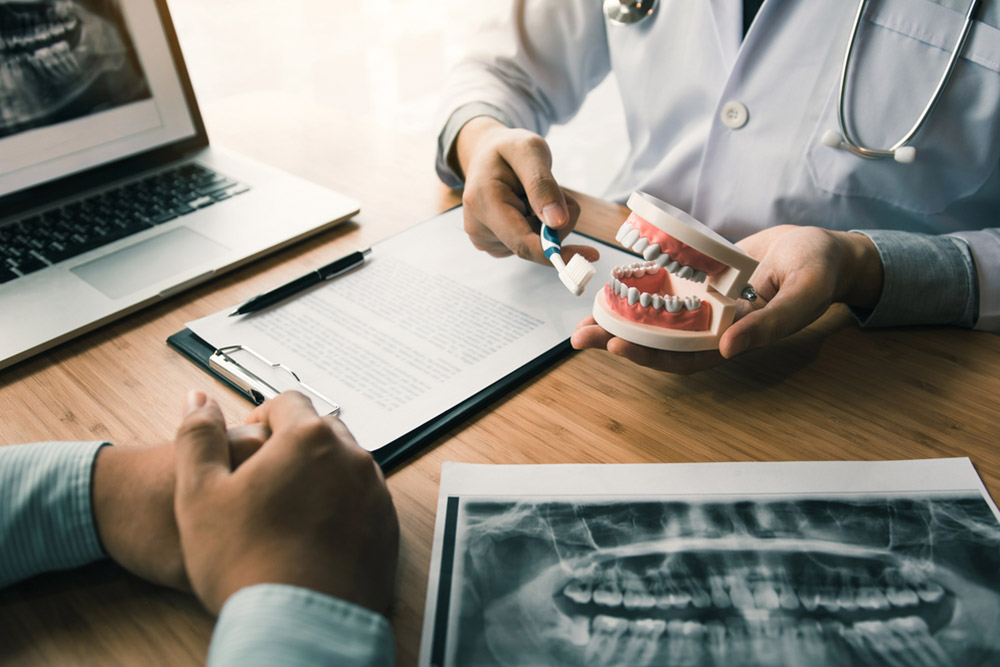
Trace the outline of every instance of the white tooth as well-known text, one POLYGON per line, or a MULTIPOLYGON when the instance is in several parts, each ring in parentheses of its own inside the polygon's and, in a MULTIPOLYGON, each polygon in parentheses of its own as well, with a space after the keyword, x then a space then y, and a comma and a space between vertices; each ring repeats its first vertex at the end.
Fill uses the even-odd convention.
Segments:
POLYGON ((632 228, 630 223, 626 220, 621 226, 616 235, 616 241, 620 243, 625 236, 632 228))
POLYGON ((731 606, 731 601, 728 593, 726 592, 722 577, 718 575, 709 575, 709 584, 714 605, 719 608, 727 608, 731 606))
POLYGON ((617 293, 620 288, 621 281, 616 278, 613 278, 610 284, 612 292, 617 293))
POLYGON ((623 599, 623 604, 626 608, 633 609, 646 609, 654 607, 656 602, 655 598, 650 594, 644 581, 638 577, 635 573, 626 571, 622 575, 623 599))
POLYGON ((884 593, 874 586, 866 586, 858 590, 856 596, 856 602, 858 607, 864 609, 871 610, 886 609, 890 607, 889 602, 884 593))
POLYGON ((619 297, 624 298, 627 296, 628 286, 622 281, 619 286, 618 291, 619 297))
POLYGON ((659 294, 654 294, 651 299, 651 303, 653 308, 657 310, 662 310, 664 303, 663 299, 659 294))
POLYGON ((925 602, 930 603, 937 603, 944 595, 944 589, 938 584, 934 582, 926 582, 917 587, 916 591, 918 596, 925 602))
POLYGON ((623 278, 628 278, 632 277, 633 273, 633 269, 629 265, 621 268, 620 277, 623 278))
POLYGON ((730 644, 727 639, 725 626, 720 621, 711 621, 705 625, 707 640, 707 649, 712 659, 711 664, 716 665, 724 665, 729 663, 729 656, 730 644))
POLYGON ((691 598, 693 606, 698 609, 704 609, 710 607, 712 604, 712 599, 708 592, 706 591, 704 586, 697 582, 690 580, 691 590, 691 598))
POLYGON ((896 618, 888 620, 888 626, 892 629, 902 632, 925 632, 929 631, 929 627, 924 619, 918 616, 909 616, 905 617, 896 618))
POLYGON ((837 599, 837 603, 840 609, 848 612, 856 610, 860 605, 860 600, 861 590, 857 591, 857 594, 853 591, 846 587, 839 592, 837 599))
POLYGON ((687 310, 692 311, 698 310, 701 305, 701 299, 696 296, 688 296, 684 298, 684 306, 687 310))
POLYGON ((669 263, 665 268, 672 274, 676 274, 680 269, 682 265, 676 260, 669 263))
POLYGON ((570 634, 569 638, 571 643, 577 646, 586 646, 589 642, 591 638, 590 625, 590 620, 587 616, 581 615, 575 615, 570 622, 570 634))
POLYGON ((616 656, 618 664, 641 666, 650 665, 659 650, 659 639, 666 628, 666 622, 658 619, 637 619, 629 623, 629 635, 622 652, 620 656, 616 656))
POLYGON ((608 664, 617 653, 619 640, 627 630, 629 624, 627 620, 604 615, 600 615, 594 618, 591 629, 591 637, 584 653, 585 664, 608 664))
POLYGON ((628 305, 634 305, 638 301, 639 295, 639 290, 635 287, 630 287, 627 293, 628 305))
POLYGON ((809 611, 814 611, 817 609, 819 602, 819 593, 814 591, 799 592, 799 599, 803 608, 809 611))
POLYGON ((638 266, 633 269, 633 277, 639 278, 643 277, 646 273, 646 267, 642 266, 638 266))
POLYGON ((925 665, 947 665, 954 664, 953 660, 943 649, 936 638, 932 637, 926 622, 921 617, 912 616, 892 619, 888 623, 890 629, 899 634, 912 654, 922 655, 925 665))
POLYGON ((593 592, 593 602, 603 606, 616 607, 622 605, 622 593, 616 580, 611 579, 603 581, 596 586, 593 592))
POLYGON ((693 282, 701 283, 705 281, 707 277, 706 271, 699 271, 701 270, 695 272, 691 279, 693 282))
POLYGON ((797 609, 799 606, 799 601, 791 587, 786 584, 783 586, 779 596, 780 600, 780 604, 783 609, 791 611, 797 609))
POLYGON ((664 296, 664 305, 667 312, 672 313, 676 313, 680 311, 682 306, 681 302, 679 298, 675 296, 664 296))
POLYGON ((694 274, 694 268, 685 265, 678 271, 676 275, 681 278, 688 279, 694 274))
POLYGON ((780 600, 776 589, 771 583, 761 582, 754 586, 753 594, 756 607, 771 610, 780 608, 780 600))
POLYGON ((917 594, 911 588, 904 586, 892 587, 886 591, 886 596, 892 605, 898 607, 904 607, 916 605, 919 601, 917 594))
POLYGON ((639 300, 641 307, 649 307, 652 301, 652 297, 648 292, 644 292, 640 294, 639 300))
POLYGON ((683 588, 678 588, 673 597, 673 607, 682 609, 688 607, 691 602, 691 593, 683 588))
POLYGON ((755 607, 753 596, 747 586, 742 582, 738 582, 734 581, 729 592, 732 603, 735 608, 742 609, 750 609, 755 607))
POLYGON ((587 604, 591 601, 593 589, 593 583, 589 581, 577 580, 572 580, 564 589, 563 594, 577 604, 587 604))
POLYGON ((656 259, 660 256, 661 252, 660 245, 654 243, 645 248, 642 252, 644 259, 650 261, 656 259))
POLYGON ((671 261, 670 254, 664 253, 655 258, 655 263, 657 267, 662 268, 671 261))
POLYGON ((638 253, 642 254, 647 247, 649 247, 649 240, 644 237, 640 237, 632 246, 632 250, 638 253))
POLYGON ((835 612, 839 610, 840 606, 836 599, 836 595, 832 589, 828 587, 820 588, 818 599, 819 606, 831 612, 835 612))
POLYGON ((630 247, 638 240, 639 236, 639 231, 636 229, 631 229, 623 238, 621 244, 626 247, 630 247))

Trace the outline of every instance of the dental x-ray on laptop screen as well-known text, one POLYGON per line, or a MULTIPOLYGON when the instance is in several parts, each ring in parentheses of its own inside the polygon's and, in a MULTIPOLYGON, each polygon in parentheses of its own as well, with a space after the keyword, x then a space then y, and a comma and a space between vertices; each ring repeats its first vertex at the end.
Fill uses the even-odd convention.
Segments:
POLYGON ((165 0, 0 0, 0 367, 4 367, 111 320, 346 219, 359 211, 354 200, 209 144, 166 5, 165 0))

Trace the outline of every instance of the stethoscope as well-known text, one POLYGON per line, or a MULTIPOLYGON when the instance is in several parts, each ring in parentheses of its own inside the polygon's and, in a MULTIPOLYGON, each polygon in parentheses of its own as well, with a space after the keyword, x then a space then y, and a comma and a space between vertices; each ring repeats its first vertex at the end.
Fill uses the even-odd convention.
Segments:
POLYGON ((916 121, 907 133, 888 149, 874 149, 865 147, 857 142, 851 135, 848 129, 846 120, 845 97, 846 84, 852 53, 862 16, 869 0, 861 0, 845 53, 841 73, 838 97, 838 121, 840 132, 829 130, 822 136, 822 142, 827 146, 841 148, 853 154, 866 159, 882 159, 891 157, 900 163, 913 163, 917 150, 908 144, 922 128, 942 96, 960 56, 972 27, 980 0, 972 0, 966 15, 962 31, 952 51, 945 69, 931 97, 916 121))
MULTIPOLYGON (((912 163, 916 155, 915 147, 907 145, 923 127, 942 96, 965 45, 975 20, 975 16, 980 0, 971 0, 962 31, 952 51, 945 69, 930 99, 909 131, 888 149, 875 149, 866 147, 856 141, 850 132, 846 120, 845 93, 852 55, 862 17, 869 0, 861 0, 858 9, 844 56, 840 80, 837 105, 839 132, 830 129, 822 136, 822 142, 828 146, 842 149, 865 159, 884 159, 890 157, 901 163, 912 163)), ((604 14, 612 24, 627 25, 636 23, 651 15, 655 8, 656 0, 604 0, 604 14)))

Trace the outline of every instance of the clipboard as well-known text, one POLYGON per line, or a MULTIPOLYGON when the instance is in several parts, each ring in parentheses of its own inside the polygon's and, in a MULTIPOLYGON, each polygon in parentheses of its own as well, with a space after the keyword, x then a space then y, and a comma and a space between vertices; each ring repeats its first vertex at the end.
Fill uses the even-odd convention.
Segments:
MULTIPOLYGON (((369 260, 359 268, 261 312, 233 319, 224 310, 188 324, 188 328, 169 337, 168 344, 250 402, 258 403, 282 390, 296 389, 320 398, 335 412, 334 400, 344 406, 339 416, 383 468, 392 467, 460 422, 573 351, 569 339, 577 323, 591 311, 593 290, 581 299, 565 289, 552 267, 512 259, 500 260, 474 249, 465 236, 460 206, 374 244, 369 260)), ((636 260, 634 255, 591 238, 602 249, 598 269, 609 275, 613 266, 636 260)))
MULTIPOLYGON (((452 427, 498 399, 572 352, 572 348, 568 340, 537 357, 532 363, 522 366, 495 383, 442 413, 386 445, 372 452, 373 458, 385 471, 400 463, 412 454, 418 451, 452 427)), ((253 403, 258 405, 268 397, 254 392, 218 371, 211 361, 217 350, 190 330, 185 329, 168 337, 167 343, 203 370, 212 375, 220 382, 253 403)))

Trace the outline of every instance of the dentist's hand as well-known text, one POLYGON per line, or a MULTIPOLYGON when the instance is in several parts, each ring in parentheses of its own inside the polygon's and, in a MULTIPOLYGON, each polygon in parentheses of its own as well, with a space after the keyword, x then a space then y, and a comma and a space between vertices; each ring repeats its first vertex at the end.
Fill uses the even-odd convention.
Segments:
POLYGON ((381 471, 367 451, 359 447, 345 426, 336 417, 319 417, 306 397, 296 392, 286 392, 256 408, 249 421, 263 426, 269 435, 262 447, 236 470, 232 470, 225 441, 223 419, 217 403, 194 391, 177 437, 176 513, 184 559, 193 590, 209 610, 217 614, 228 597, 242 588, 261 583, 282 583, 304 587, 346 600, 384 614, 388 610, 394 588, 398 551, 398 525, 395 511, 381 471))
MULTIPOLYGON (((462 129, 454 143, 458 164, 465 176, 463 206, 465 230, 476 248, 497 257, 513 255, 548 265, 538 235, 539 219, 565 237, 575 225, 580 212, 579 205, 556 181, 551 172, 552 158, 548 145, 542 137, 526 130, 508 128, 491 117, 472 118, 462 129)), ((596 261, 600 253, 591 246, 566 245, 562 247, 562 257, 567 261, 575 254, 581 254, 589 261, 596 261)))
POLYGON ((574 348, 603 348, 643 366, 674 373, 689 374, 715 365, 749 350, 770 344, 805 327, 824 314, 831 304, 841 302, 864 308, 874 307, 881 295, 883 270, 877 251, 869 239, 862 234, 830 231, 822 228, 785 225, 763 230, 736 244, 761 263, 750 280, 759 298, 753 302, 740 301, 736 320, 722 336, 718 350, 690 353, 655 350, 615 337, 597 325, 591 317, 581 321, 571 339, 574 348))

